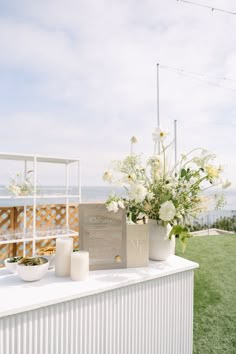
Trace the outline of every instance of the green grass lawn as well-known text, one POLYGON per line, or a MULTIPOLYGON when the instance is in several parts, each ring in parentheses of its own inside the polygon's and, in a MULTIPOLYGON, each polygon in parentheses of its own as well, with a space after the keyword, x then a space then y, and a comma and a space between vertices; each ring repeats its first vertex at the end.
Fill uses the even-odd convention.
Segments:
POLYGON ((177 243, 177 255, 194 261, 199 263, 200 267, 195 273, 194 306, 194 354, 236 354, 236 235, 223 235, 221 236, 215 236, 197 237, 190 239, 186 252, 183 255, 178 240, 177 243))

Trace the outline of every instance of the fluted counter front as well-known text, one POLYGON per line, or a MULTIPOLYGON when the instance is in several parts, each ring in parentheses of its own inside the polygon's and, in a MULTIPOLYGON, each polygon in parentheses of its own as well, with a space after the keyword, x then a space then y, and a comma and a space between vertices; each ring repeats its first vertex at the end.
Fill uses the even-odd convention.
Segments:
POLYGON ((193 290, 193 270, 199 266, 197 264, 173 255, 168 261, 156 262, 151 262, 147 268, 136 268, 96 271, 91 272, 88 280, 84 282, 74 282, 67 278, 57 278, 53 271, 48 272, 47 276, 38 282, 27 283, 20 280, 17 275, 10 275, 5 269, 0 271, 0 354, 192 354, 193 290))

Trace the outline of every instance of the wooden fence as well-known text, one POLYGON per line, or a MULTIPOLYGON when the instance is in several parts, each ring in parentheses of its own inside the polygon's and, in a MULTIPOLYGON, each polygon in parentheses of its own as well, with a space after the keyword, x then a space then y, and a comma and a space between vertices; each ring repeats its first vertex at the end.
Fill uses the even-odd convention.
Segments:
MULTIPOLYGON (((37 230, 49 233, 52 229, 53 235, 57 232, 57 229, 64 228, 66 227, 66 206, 64 205, 42 205, 37 207, 36 212, 36 226, 37 230)), ((11 237, 14 239, 16 233, 23 232, 24 226, 24 206, 19 206, 17 207, 0 207, 0 240, 11 237)), ((4 267, 4 259, 11 256, 19 256, 23 255, 23 241, 18 243, 6 244, 0 245, 0 267, 4 267)), ((78 205, 70 205, 69 210, 69 226, 71 230, 78 232, 79 226, 78 205)), ((33 220, 33 208, 31 206, 26 208, 26 230, 32 230, 33 220)), ((45 239, 36 242, 36 249, 38 248, 55 245, 56 235, 54 239, 47 240, 45 239)), ((26 255, 31 256, 32 254, 32 241, 28 241, 25 243, 26 247, 26 255)), ((74 248, 78 247, 78 236, 74 236, 74 248)))

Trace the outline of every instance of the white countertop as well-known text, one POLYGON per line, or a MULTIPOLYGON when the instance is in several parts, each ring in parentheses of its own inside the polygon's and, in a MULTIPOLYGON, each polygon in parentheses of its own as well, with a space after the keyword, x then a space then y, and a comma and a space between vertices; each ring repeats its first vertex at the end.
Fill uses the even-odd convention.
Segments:
POLYGON ((149 267, 118 269, 95 271, 91 271, 89 275, 89 279, 83 282, 75 282, 70 280, 70 278, 60 278, 55 276, 54 270, 49 271, 45 277, 39 281, 33 282, 24 282, 16 275, 11 274, 5 269, 0 269, 0 317, 11 315, 71 300, 96 294, 118 288, 146 281, 197 268, 198 264, 177 256, 172 256, 166 261, 150 261, 149 267))

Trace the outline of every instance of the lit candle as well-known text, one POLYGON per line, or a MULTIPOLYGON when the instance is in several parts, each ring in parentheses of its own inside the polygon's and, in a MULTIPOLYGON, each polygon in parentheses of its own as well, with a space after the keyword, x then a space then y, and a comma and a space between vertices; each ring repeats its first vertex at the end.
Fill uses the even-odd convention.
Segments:
POLYGON ((71 255, 71 264, 70 275, 72 280, 78 281, 82 281, 87 279, 89 271, 89 253, 85 251, 76 251, 78 252, 73 252, 71 255))
POLYGON ((71 254, 73 251, 73 239, 71 238, 58 238, 56 241, 56 246, 55 267, 55 272, 56 276, 61 276, 61 277, 70 275, 70 270, 71 254))

